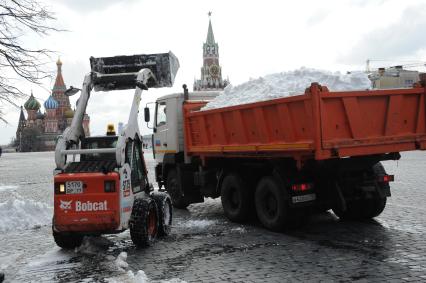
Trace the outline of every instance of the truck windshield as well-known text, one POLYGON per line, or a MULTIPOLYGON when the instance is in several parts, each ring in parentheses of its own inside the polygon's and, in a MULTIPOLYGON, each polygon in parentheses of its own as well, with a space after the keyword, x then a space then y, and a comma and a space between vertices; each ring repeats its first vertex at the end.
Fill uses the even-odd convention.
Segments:
POLYGON ((165 125, 167 120, 166 109, 166 102, 161 102, 157 104, 157 108, 156 113, 157 113, 156 122, 156 126, 159 127, 165 125))

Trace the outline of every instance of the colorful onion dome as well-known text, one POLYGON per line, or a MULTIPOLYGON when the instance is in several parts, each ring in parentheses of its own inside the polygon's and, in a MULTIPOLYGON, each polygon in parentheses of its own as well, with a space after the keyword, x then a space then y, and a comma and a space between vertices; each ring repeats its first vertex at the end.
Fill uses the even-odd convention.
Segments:
POLYGON ((45 117, 45 116, 39 109, 36 116, 36 119, 44 119, 45 117))
POLYGON ((31 93, 31 95, 29 99, 25 102, 24 107, 27 110, 39 110, 41 106, 39 102, 37 101, 33 95, 33 93, 31 93))
POLYGON ((52 95, 45 101, 44 105, 45 109, 57 109, 59 105, 59 103, 54 99, 52 95))
POLYGON ((74 114, 74 111, 71 109, 69 109, 65 111, 64 114, 65 118, 73 118, 74 114))

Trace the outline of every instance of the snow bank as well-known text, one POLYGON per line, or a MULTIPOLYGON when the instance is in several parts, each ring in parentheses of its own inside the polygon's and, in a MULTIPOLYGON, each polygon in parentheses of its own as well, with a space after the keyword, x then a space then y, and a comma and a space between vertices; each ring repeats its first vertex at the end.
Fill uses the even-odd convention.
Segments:
POLYGON ((0 202, 0 232, 4 232, 10 230, 25 229, 38 227, 50 224, 52 219, 52 208, 46 204, 32 200, 10 199, 5 202, 0 202))
POLYGON ((303 67, 293 71, 277 73, 254 79, 234 87, 231 85, 225 88, 224 92, 206 105, 202 110, 206 110, 223 107, 249 103, 303 94, 306 88, 313 82, 317 82, 322 85, 326 86, 332 91, 357 90, 369 89, 372 85, 366 73, 360 72, 355 72, 348 74, 342 74, 339 72, 333 72, 308 68, 303 67))

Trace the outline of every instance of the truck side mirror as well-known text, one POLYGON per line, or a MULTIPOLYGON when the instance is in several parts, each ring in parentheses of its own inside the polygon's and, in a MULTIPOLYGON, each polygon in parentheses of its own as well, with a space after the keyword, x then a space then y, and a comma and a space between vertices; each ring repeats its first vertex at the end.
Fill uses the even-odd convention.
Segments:
POLYGON ((146 123, 147 121, 147 124, 150 120, 150 109, 147 107, 145 107, 144 110, 144 117, 146 123))

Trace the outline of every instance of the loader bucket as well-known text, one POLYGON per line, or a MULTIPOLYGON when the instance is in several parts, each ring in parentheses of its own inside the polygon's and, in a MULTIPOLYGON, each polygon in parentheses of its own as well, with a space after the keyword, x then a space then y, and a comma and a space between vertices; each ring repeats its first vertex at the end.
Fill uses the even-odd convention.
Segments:
POLYGON ((103 57, 98 58, 90 57, 90 61, 95 91, 104 91, 115 90, 134 89, 136 86, 136 80, 138 72, 144 68, 149 68, 155 76, 155 79, 148 81, 148 88, 172 87, 177 72, 179 68, 179 62, 176 56, 171 52, 168 53, 149 54, 125 56, 103 57))

